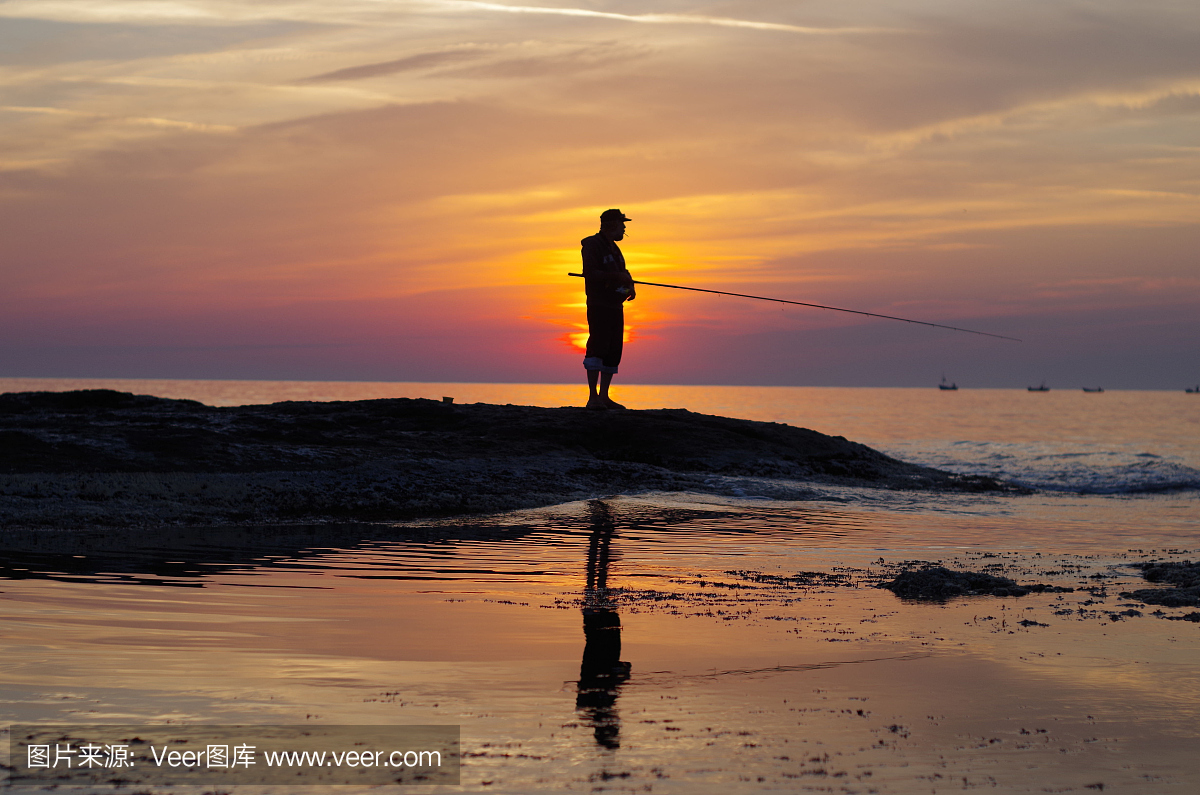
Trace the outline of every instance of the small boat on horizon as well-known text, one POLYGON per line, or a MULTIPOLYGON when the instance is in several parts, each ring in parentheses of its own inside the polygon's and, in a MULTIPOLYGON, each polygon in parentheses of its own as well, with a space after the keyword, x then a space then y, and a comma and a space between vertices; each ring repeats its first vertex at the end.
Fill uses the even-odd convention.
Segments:
POLYGON ((1083 392, 1092 393, 1102 393, 1105 391, 1102 387, 1091 388, 1083 387, 1082 390, 1083 392))
POLYGON ((1027 387, 1027 391, 1032 392, 1047 392, 1051 390, 1043 381, 1040 386, 1036 387, 1030 386, 1027 387))
POLYGON ((938 386, 939 390, 948 391, 954 391, 958 390, 957 384, 953 382, 947 384, 947 381, 944 374, 943 374, 941 382, 938 386))

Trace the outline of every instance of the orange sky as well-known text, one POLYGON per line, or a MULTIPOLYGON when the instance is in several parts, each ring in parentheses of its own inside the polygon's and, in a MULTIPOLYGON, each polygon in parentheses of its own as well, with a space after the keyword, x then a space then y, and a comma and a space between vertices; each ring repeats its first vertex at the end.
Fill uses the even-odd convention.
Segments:
POLYGON ((1195 57, 1200 11, 1191 3, 1045 2, 592 2, 523 5, 460 0, 10 0, 0 3, 0 195, 5 289, 0 299, 0 376, 566 381, 582 379, 581 357, 567 341, 583 324, 577 241, 595 230, 598 211, 618 206, 634 219, 623 247, 635 277, 844 306, 1022 337, 1023 344, 778 305, 644 289, 628 313, 631 338, 620 378, 629 382, 928 386, 944 372, 965 386, 1020 386, 1045 380, 1067 386, 1178 388, 1197 381, 1200 217, 1200 67, 1195 57))

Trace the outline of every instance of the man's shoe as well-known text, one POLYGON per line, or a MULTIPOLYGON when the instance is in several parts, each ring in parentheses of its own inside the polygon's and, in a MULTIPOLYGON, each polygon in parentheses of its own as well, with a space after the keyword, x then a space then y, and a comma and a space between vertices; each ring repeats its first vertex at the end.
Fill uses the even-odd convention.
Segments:
POLYGON ((614 401, 610 398, 605 398, 607 404, 607 408, 624 410, 626 407, 614 401))
POLYGON ((586 408, 590 410, 608 410, 610 407, 609 402, 607 402, 602 398, 598 396, 591 396, 586 404, 586 408))

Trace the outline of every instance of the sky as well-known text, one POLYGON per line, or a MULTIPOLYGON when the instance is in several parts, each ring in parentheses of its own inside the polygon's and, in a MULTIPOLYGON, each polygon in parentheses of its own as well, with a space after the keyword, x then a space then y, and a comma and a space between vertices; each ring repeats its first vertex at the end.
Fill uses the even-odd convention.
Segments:
POLYGON ((190 378, 568 383, 583 380, 581 341, 586 335, 578 240, 597 231, 600 211, 616 206, 633 219, 622 247, 634 278, 852 308, 1018 337, 1022 343, 813 309, 645 287, 628 307, 624 383, 931 387, 944 375, 961 386, 1178 389, 1200 382, 1200 7, 1192 0, 914 0, 697 2, 693 0, 0 0, 0 377, 190 378))

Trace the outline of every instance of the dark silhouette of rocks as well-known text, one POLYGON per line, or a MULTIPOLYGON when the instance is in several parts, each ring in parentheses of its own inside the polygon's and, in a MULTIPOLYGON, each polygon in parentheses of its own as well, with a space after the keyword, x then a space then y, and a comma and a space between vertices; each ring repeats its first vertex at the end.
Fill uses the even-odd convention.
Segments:
POLYGON ((886 589, 905 599, 933 601, 945 601, 955 597, 986 595, 1005 597, 1019 597, 1038 592, 1072 592, 1074 589, 1042 584, 1021 585, 1009 578, 977 572, 951 570, 944 567, 930 565, 921 568, 902 572, 893 580, 881 583, 877 587, 886 589))
MULTIPOLYGON (((1180 562, 1152 562, 1136 564, 1142 571, 1143 576, 1148 582, 1171 584, 1172 588, 1141 589, 1134 591, 1121 593, 1120 597, 1135 599, 1143 603, 1171 607, 1200 606, 1200 563, 1189 561, 1180 562)), ((1183 618, 1190 621, 1198 619, 1183 618)))
POLYGON ((901 462, 863 445, 802 428, 692 413, 684 409, 590 412, 584 409, 478 404, 455 405, 418 398, 337 402, 285 402, 267 405, 224 407, 105 390, 0 394, 0 505, 8 526, 120 526, 170 523, 213 524, 262 522, 378 521, 516 509, 624 492, 691 491, 736 494, 749 487, 762 496, 797 500, 814 496, 812 484, 927 490, 1013 492, 1021 489, 986 477, 962 476, 901 462))

